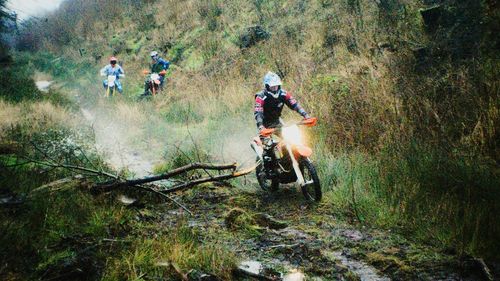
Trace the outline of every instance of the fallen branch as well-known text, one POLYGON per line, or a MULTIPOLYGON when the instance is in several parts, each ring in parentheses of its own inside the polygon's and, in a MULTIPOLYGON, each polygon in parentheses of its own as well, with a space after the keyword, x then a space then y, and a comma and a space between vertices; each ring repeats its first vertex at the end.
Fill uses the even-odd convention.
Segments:
POLYGON ((491 271, 482 258, 474 258, 474 260, 477 264, 481 270, 486 280, 491 281, 495 280, 494 279, 494 277, 491 271))
POLYGON ((0 143, 0 155, 11 154, 18 152, 21 148, 21 147, 18 143, 14 142, 3 142, 5 143, 0 143))
POLYGON ((35 193, 48 189, 52 192, 57 191, 61 189, 60 186, 67 184, 71 182, 77 181, 81 182, 84 176, 80 175, 76 175, 74 176, 65 178, 53 181, 49 183, 43 185, 32 190, 30 195, 32 195, 35 193))
POLYGON ((163 191, 163 193, 171 193, 192 187, 203 183, 210 182, 224 181, 225 180, 242 176, 247 174, 253 171, 253 169, 247 169, 247 170, 236 172, 231 173, 233 174, 218 175, 220 176, 207 177, 194 180, 187 182, 182 184, 176 185, 173 187, 163 191))
POLYGON ((100 176, 105 176, 111 178, 115 180, 119 180, 119 177, 115 175, 105 172, 78 166, 63 164, 50 162, 42 161, 31 159, 25 159, 28 161, 24 163, 32 163, 45 166, 56 168, 62 168, 72 170, 77 170, 81 171, 100 176))
MULTIPOLYGON (((121 180, 108 181, 104 183, 98 184, 94 186, 104 191, 122 187, 142 185, 142 184, 149 183, 156 181, 165 180, 170 178, 196 169, 213 170, 221 171, 224 170, 235 170, 237 166, 237 163, 229 164, 223 164, 197 163, 193 163, 170 171, 156 176, 147 177, 139 179, 121 180)), ((205 182, 222 180, 230 178, 239 176, 240 175, 234 176, 237 172, 233 172, 233 173, 229 175, 225 175, 224 177, 219 176, 200 179, 173 187, 184 186, 180 189, 192 186, 192 182, 196 182, 195 185, 205 182)))

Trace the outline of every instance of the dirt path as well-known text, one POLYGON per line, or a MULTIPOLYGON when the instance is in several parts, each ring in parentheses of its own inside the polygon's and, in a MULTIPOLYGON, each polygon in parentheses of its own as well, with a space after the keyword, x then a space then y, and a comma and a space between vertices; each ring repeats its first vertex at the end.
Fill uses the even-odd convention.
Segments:
POLYGON ((127 134, 127 125, 117 118, 113 118, 112 114, 107 114, 102 110, 95 110, 81 108, 81 113, 90 126, 94 129, 96 145, 98 149, 113 168, 119 170, 127 169, 137 177, 150 176, 153 170, 154 163, 159 161, 160 159, 153 160, 146 157, 142 152, 142 148, 135 146, 130 142, 130 138, 127 134))
POLYGON ((194 191, 180 194, 177 198, 193 212, 194 216, 186 218, 184 213, 173 205, 157 206, 147 219, 158 223, 160 227, 172 227, 178 224, 179 220, 186 220, 188 226, 196 229, 205 243, 223 243, 243 261, 242 266, 254 267, 261 275, 289 280, 303 280, 304 276, 309 280, 478 280, 482 280, 476 271, 460 272, 453 256, 439 252, 430 246, 416 244, 395 233, 373 229, 358 228, 348 224, 333 213, 327 204, 310 205, 305 202, 300 192, 293 188, 286 188, 271 196, 265 194, 258 189, 254 183, 247 183, 244 188, 229 187, 203 186, 194 191))

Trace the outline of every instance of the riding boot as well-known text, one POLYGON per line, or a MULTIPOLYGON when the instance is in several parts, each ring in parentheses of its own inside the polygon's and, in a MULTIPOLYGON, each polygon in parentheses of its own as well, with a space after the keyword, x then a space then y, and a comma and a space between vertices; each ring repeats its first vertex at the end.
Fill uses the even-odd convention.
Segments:
POLYGON ((272 150, 264 150, 263 155, 263 160, 264 168, 268 176, 268 177, 272 177, 276 176, 275 167, 275 158, 273 154, 274 154, 272 150))
POLYGON ((144 89, 144 93, 141 95, 145 96, 150 95, 149 90, 149 84, 147 83, 145 83, 144 89))

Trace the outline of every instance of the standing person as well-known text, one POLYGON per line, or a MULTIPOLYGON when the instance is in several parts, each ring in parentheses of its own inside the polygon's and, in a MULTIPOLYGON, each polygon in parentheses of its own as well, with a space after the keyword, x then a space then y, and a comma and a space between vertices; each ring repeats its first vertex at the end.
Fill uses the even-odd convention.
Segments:
MULTIPOLYGON (((151 59, 150 72, 153 73, 159 74, 160 88, 163 88, 163 84, 165 79, 166 69, 167 71, 170 65, 170 62, 160 57, 157 51, 152 51, 150 54, 151 59)), ((144 92, 143 96, 148 95, 149 82, 149 76, 148 78, 145 82, 144 92)))
MULTIPOLYGON (((117 58, 113 56, 109 59, 110 64, 107 65, 100 70, 100 72, 101 76, 105 76, 105 77, 113 75, 116 76, 115 84, 120 95, 123 91, 121 83, 119 79, 125 77, 124 71, 121 66, 120 67, 117 63, 117 58)), ((105 89, 108 87, 108 81, 106 78, 103 82, 103 85, 105 89)))

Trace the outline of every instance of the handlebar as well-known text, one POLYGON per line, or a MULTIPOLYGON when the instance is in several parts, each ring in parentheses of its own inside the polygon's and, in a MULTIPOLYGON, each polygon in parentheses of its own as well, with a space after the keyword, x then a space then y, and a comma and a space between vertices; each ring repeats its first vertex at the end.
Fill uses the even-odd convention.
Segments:
MULTIPOLYGON (((316 125, 317 123, 317 118, 316 117, 305 119, 304 119, 294 124, 300 126, 304 126, 311 127, 316 125)), ((277 127, 279 128, 266 128, 262 129, 259 133, 260 136, 264 137, 268 137, 275 133, 277 130, 281 130, 281 127, 277 127)))
MULTIPOLYGON (((151 71, 147 70, 143 70, 142 73, 145 75, 151 74, 151 71)), ((166 73, 166 70, 163 70, 158 73, 158 74, 162 76, 166 75, 167 71, 166 73)))

